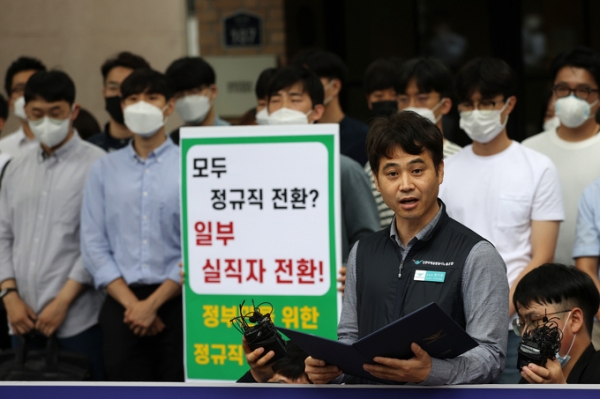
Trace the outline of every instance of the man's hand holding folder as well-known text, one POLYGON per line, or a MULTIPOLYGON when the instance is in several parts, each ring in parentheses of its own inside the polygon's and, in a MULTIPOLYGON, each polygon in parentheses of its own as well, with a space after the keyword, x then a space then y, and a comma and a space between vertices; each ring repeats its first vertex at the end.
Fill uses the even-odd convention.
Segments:
MULTIPOLYGON (((407 360, 383 357, 376 357, 372 360, 379 364, 364 364, 363 368, 373 376, 382 379, 399 382, 421 382, 425 380, 429 374, 432 365, 431 358, 418 344, 412 342, 411 349, 415 356, 407 360)), ((305 370, 311 381, 315 384, 326 384, 343 373, 337 366, 327 365, 325 361, 308 357, 305 362, 306 366, 305 370)))
POLYGON ((346 342, 335 341, 313 335, 278 327, 280 331, 286 335, 310 355, 305 362, 305 371, 312 382, 316 384, 330 382, 342 374, 384 383, 407 382, 420 383, 427 379, 432 369, 432 357, 440 359, 453 358, 477 346, 476 342, 451 318, 435 303, 431 303, 350 344, 346 342))
POLYGON ((411 343, 411 349, 415 356, 407 360, 403 360, 384 357, 374 357, 374 362, 378 363, 377 365, 367 364, 363 366, 365 370, 375 377, 387 380, 402 382, 414 382, 418 383, 424 381, 430 373, 432 363, 431 358, 428 353, 415 343, 411 343))

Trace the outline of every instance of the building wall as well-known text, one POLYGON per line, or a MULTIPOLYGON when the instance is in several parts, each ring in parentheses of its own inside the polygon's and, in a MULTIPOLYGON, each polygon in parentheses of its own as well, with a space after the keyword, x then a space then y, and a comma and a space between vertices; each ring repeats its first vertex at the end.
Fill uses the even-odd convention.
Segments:
MULTIPOLYGON (((145 57, 156 70, 164 71, 171 61, 184 55, 186 51, 185 16, 185 0, 20 0, 3 2, 0 14, 0 73, 4 83, 4 73, 12 61, 22 55, 34 56, 42 60, 48 67, 62 70, 69 74, 76 84, 76 101, 93 114, 102 126, 108 119, 104 106, 100 68, 104 60, 123 50, 131 51, 145 57)), ((3 135, 14 131, 18 125, 15 116, 10 116, 3 135)), ((167 128, 181 124, 179 118, 175 115, 168 120, 167 128)))
POLYGON ((196 11, 198 18, 199 28, 200 56, 247 55, 263 55, 272 54, 278 56, 282 62, 285 52, 284 0, 196 0, 196 11), (227 49, 222 46, 222 19, 239 9, 244 9, 263 18, 264 23, 265 43, 262 48, 227 49))

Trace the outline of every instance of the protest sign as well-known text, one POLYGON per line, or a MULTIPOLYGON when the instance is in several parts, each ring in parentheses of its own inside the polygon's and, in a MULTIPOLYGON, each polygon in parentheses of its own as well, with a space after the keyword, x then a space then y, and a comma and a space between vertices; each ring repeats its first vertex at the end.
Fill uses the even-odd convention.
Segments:
POLYGON ((251 313, 253 299, 262 313, 271 312, 276 325, 335 339, 340 304, 336 286, 337 273, 341 265, 340 250, 340 200, 338 125, 317 125, 208 127, 182 129, 181 144, 181 182, 183 259, 186 278, 184 290, 186 380, 236 380, 248 370, 242 348, 242 336, 229 321, 240 314, 239 305, 245 302, 241 313, 251 313))

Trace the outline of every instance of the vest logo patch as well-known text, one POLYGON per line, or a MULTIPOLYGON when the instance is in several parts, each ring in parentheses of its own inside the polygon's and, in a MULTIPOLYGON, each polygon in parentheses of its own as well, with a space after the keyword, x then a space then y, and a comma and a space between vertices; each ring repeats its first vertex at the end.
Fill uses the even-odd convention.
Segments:
POLYGON ((421 270, 416 270, 414 276, 414 281, 422 281, 431 282, 444 283, 445 279, 446 272, 437 271, 421 270))
POLYGON ((424 264, 422 265, 441 266, 450 266, 454 265, 454 262, 441 262, 422 260, 417 260, 413 259, 413 262, 417 265, 424 264))

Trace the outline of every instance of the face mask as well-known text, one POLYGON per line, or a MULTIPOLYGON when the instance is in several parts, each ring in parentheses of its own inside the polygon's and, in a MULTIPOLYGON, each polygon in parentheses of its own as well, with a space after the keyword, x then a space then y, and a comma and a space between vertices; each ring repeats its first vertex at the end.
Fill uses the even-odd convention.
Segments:
POLYGON ((23 120, 27 120, 27 117, 24 110, 25 102, 24 96, 20 96, 14 103, 14 115, 23 120))
POLYGON ((404 111, 410 111, 414 112, 423 117, 429 120, 434 124, 437 124, 438 122, 442 117, 442 115, 440 115, 436 118, 433 112, 441 106, 442 102, 441 100, 433 109, 413 107, 408 107, 403 110, 404 111))
POLYGON ((269 115, 266 107, 257 113, 256 114, 255 118, 258 125, 266 125, 270 123, 268 123, 269 117, 269 115))
POLYGON ((187 123, 200 123, 204 121, 211 107, 210 98, 204 95, 189 95, 179 99, 175 103, 175 109, 182 119, 187 123))
MULTIPOLYGON (((560 364, 562 369, 566 365, 571 358, 569 354, 571 350, 575 340, 576 336, 576 334, 574 334, 573 339, 566 355, 562 357, 557 350, 556 357, 560 364)), ((571 314, 571 312, 569 312, 569 314, 565 322, 565 325, 562 330, 563 335, 564 335, 564 331, 571 314)))
POLYGON ((591 104, 584 100, 578 98, 571 94, 570 96, 557 99, 555 102, 555 114, 560 120, 561 124, 569 128, 575 128, 581 126, 590 116, 591 107, 597 104, 598 100, 591 104))
POLYGON ((143 101, 140 101, 136 103, 128 106, 124 110, 124 120, 125 124, 130 131, 143 137, 149 137, 155 134, 158 130, 164 126, 165 120, 162 110, 153 105, 143 101))
POLYGON ((109 114, 113 120, 120 124, 124 124, 124 120, 123 111, 121 105, 121 96, 113 96, 111 97, 105 97, 105 109, 109 114))
POLYGON ((64 119, 55 119, 45 116, 45 117, 34 121, 30 119, 28 122, 31 130, 37 140, 48 147, 52 148, 58 145, 65 139, 69 132, 70 118, 64 119))
POLYGON ((508 120, 508 114, 504 123, 501 122, 501 113, 505 110, 509 103, 508 100, 500 110, 483 111, 476 110, 460 113, 460 128, 463 129, 472 140, 483 144, 488 143, 498 136, 505 126, 508 120))
POLYGON ((398 112, 398 102, 394 100, 374 102, 373 101, 371 113, 373 117, 379 117, 388 118, 395 113, 398 112))
POLYGON ((557 129, 560 125, 560 120, 557 115, 553 117, 544 122, 543 127, 544 131, 554 130, 557 129))
POLYGON ((268 125, 282 125, 305 124, 309 124, 308 117, 312 111, 312 110, 305 114, 299 111, 294 110, 287 108, 282 108, 268 115, 267 122, 268 125))
MULTIPOLYGON (((334 81, 332 79, 331 81, 327 83, 324 87, 324 93, 333 85, 334 81)), ((332 95, 324 99, 323 105, 326 105, 333 99, 334 95, 332 95)))

